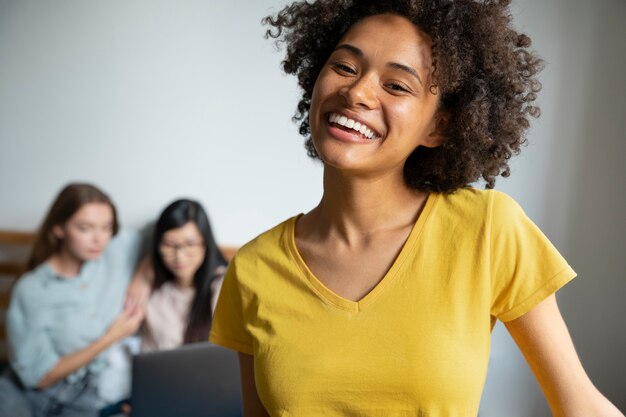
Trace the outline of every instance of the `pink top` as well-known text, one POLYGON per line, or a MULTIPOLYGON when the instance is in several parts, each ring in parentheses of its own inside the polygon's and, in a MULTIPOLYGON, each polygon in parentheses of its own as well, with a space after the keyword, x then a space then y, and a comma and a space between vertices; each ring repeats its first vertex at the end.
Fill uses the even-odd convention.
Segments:
MULTIPOLYGON (((173 281, 168 281, 157 290, 152 293, 146 305, 144 322, 141 330, 142 344, 141 351, 147 352, 177 348, 182 345, 190 308, 195 294, 195 287, 181 287, 173 281)), ((224 277, 220 277, 212 283, 212 292, 211 307, 214 311, 224 277)))

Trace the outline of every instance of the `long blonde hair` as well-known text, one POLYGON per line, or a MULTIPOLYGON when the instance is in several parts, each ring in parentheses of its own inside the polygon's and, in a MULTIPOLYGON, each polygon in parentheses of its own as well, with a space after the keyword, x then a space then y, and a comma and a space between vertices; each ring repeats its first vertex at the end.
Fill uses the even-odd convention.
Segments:
POLYGON ((62 189, 54 201, 37 233, 30 257, 27 263, 27 270, 29 271, 35 268, 44 262, 61 248, 62 241, 56 237, 53 232, 54 226, 64 224, 84 205, 90 203, 105 203, 109 205, 113 212, 113 236, 117 233, 119 226, 115 207, 108 195, 93 185, 84 183, 70 183, 62 189))

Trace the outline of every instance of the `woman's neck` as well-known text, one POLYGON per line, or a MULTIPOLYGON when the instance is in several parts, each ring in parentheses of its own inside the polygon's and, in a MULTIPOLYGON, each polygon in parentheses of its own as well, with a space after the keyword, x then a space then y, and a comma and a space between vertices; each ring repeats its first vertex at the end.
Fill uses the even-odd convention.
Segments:
POLYGON ((62 250, 51 256, 48 260, 48 264, 59 277, 66 278, 73 278, 77 277, 84 262, 73 255, 68 250, 60 249, 62 250))
POLYGON ((305 229, 318 229, 320 233, 336 233, 338 237, 348 242, 363 238, 381 231, 410 227, 415 223, 428 196, 428 193, 412 189, 407 186, 401 172, 396 172, 392 174, 368 177, 348 175, 330 167, 326 166, 324 172, 324 194, 319 205, 307 215, 309 219, 304 219, 305 229), (306 227, 307 222, 310 227, 306 227))
POLYGON ((194 288, 194 276, 190 277, 183 277, 175 276, 174 280, 173 281, 174 285, 181 289, 185 290, 186 289, 194 288))

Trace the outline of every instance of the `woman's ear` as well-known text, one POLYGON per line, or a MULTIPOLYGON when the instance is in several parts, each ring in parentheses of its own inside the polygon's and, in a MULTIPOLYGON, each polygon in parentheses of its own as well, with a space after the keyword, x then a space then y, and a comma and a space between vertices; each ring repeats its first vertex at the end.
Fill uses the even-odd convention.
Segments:
POLYGON ((423 145, 432 149, 441 145, 445 142, 446 138, 445 131, 446 133, 449 120, 449 116, 446 112, 442 110, 438 110, 433 117, 431 124, 431 130, 426 139, 426 143, 423 145))
POLYGON ((65 238, 65 232, 62 226, 60 225, 54 225, 52 228, 52 233, 55 238, 59 240, 61 240, 65 238))

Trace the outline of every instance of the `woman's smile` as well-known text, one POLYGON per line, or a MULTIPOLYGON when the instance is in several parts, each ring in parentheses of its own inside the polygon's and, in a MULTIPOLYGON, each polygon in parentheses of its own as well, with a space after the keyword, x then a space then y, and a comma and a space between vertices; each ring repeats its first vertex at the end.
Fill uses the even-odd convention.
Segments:
POLYGON ((340 141, 358 144, 371 144, 376 141, 382 139, 382 136, 366 122, 351 112, 344 110, 339 110, 326 113, 327 131, 330 136, 340 141))
POLYGON ((355 134, 363 139, 372 140, 381 138, 380 136, 364 122, 359 121, 352 117, 343 115, 339 113, 333 112, 329 114, 328 119, 330 125, 339 129, 345 131, 355 134))
POLYGON ((392 169, 401 176, 401 168, 408 157, 418 146, 437 146, 440 142, 432 142, 439 97, 424 86, 429 84, 432 65, 430 38, 406 19, 395 15, 378 15, 366 18, 352 26, 336 46, 319 74, 313 90, 310 114, 311 136, 318 155, 327 165, 355 172, 387 172, 392 169))

